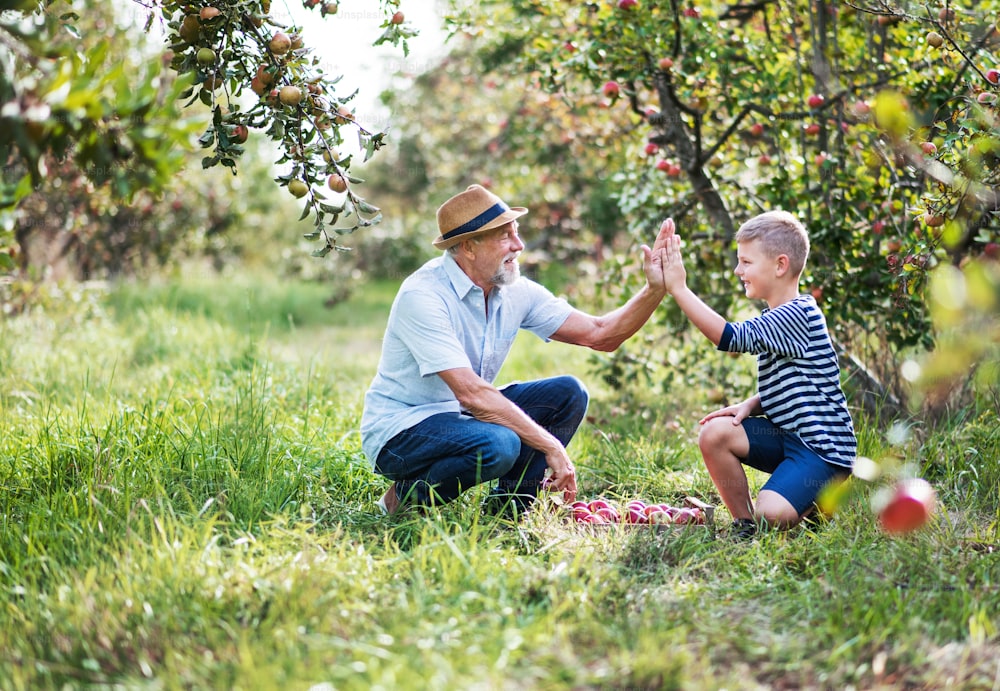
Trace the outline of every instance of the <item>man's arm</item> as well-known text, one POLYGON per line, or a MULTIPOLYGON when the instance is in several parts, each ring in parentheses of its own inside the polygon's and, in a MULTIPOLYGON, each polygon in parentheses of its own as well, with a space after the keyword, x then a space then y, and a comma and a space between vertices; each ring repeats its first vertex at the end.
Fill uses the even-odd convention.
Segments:
POLYGON ((686 275, 680 250, 680 238, 673 234, 668 240, 662 263, 665 288, 688 318, 714 345, 719 346, 727 321, 717 313, 686 286, 686 275))
POLYGON ((559 329, 552 334, 551 339, 561 342, 588 347, 595 350, 607 352, 613 351, 638 331, 641 326, 646 323, 666 294, 662 270, 663 252, 674 233, 674 223, 670 218, 662 223, 652 249, 643 244, 643 267, 646 278, 646 285, 622 306, 604 316, 593 316, 575 309, 559 329))
POLYGON ((453 392, 463 409, 478 420, 504 426, 516 433, 522 442, 544 454, 548 466, 552 469, 551 488, 566 492, 566 499, 571 502, 577 493, 575 469, 565 448, 560 441, 533 420, 520 408, 507 399, 500 391, 477 375, 471 368, 454 368, 437 373, 453 392))

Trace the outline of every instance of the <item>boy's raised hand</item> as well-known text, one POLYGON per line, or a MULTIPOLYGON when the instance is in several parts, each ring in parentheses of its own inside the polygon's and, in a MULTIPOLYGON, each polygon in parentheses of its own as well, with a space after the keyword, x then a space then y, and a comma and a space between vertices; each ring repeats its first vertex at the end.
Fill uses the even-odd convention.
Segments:
MULTIPOLYGON (((685 287, 686 283, 686 272, 683 264, 680 238, 673 232, 667 239, 663 260, 663 272, 664 282, 667 292, 671 294, 685 287)), ((673 220, 669 220, 671 226, 673 226, 673 220)))

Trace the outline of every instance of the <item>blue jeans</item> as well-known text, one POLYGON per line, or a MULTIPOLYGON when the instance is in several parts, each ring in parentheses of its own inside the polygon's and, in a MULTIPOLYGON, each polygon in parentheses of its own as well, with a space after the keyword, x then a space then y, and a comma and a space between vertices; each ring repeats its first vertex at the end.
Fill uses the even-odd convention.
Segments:
MULTIPOLYGON (((395 482, 397 495, 406 502, 421 505, 452 502, 463 491, 481 483, 498 480, 496 494, 522 497, 522 508, 533 501, 547 466, 544 455, 523 443, 513 431, 501 425, 479 421, 470 416, 457 413, 441 413, 433 416, 396 435, 382 449, 375 464, 375 471, 395 482)), ((571 375, 514 384, 501 389, 501 393, 566 446, 576 432, 586 413, 589 395, 581 381, 571 375)))

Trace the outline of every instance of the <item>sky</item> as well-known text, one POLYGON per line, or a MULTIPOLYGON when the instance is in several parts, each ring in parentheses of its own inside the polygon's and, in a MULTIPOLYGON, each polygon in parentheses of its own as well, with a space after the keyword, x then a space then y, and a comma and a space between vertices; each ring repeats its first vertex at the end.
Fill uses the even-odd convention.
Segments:
POLYGON ((344 75, 338 86, 338 93, 348 93, 361 89, 353 102, 360 120, 377 130, 384 130, 388 115, 378 101, 380 92, 400 82, 393 76, 399 73, 418 74, 429 69, 444 52, 446 35, 443 25, 444 11, 437 0, 400 0, 399 10, 405 14, 405 24, 418 30, 420 34, 408 40, 409 54, 404 56, 402 48, 390 45, 376 46, 371 45, 381 34, 380 24, 383 17, 377 0, 342 0, 335 15, 322 17, 318 11, 305 9, 300 0, 273 0, 271 15, 277 18, 290 17, 302 30, 303 39, 321 60, 321 67, 329 76, 344 75))
MULTIPOLYGON (((405 14, 405 25, 417 29, 418 35, 408 40, 409 54, 404 56, 402 46, 372 46, 382 32, 380 25, 383 19, 379 0, 340 0, 338 13, 324 17, 318 9, 305 9, 302 0, 272 0, 271 16, 280 23, 300 27, 304 41, 320 59, 320 66, 328 77, 344 76, 337 86, 339 95, 359 91, 353 102, 357 115, 379 120, 370 124, 373 130, 385 130, 388 115, 378 101, 379 94, 392 85, 405 88, 406 82, 399 74, 417 75, 432 67, 445 52, 447 35, 443 25, 444 0, 399 0, 399 10, 405 14)), ((125 24, 141 27, 146 23, 148 11, 144 5, 127 0, 113 0, 120 8, 119 19, 125 24)), ((163 26, 153 23, 150 34, 155 35, 163 26)), ((212 4, 212 0, 201 0, 204 5, 212 4)))

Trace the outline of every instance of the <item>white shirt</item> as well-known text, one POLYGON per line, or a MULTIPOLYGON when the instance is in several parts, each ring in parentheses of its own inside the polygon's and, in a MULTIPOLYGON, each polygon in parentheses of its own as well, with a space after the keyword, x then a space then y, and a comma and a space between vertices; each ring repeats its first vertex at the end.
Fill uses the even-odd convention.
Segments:
POLYGON ((547 341, 572 313, 572 307, 540 284, 523 277, 511 285, 494 287, 490 293, 488 315, 483 291, 470 280, 448 252, 422 266, 402 283, 391 308, 377 372, 365 396, 361 425, 362 449, 373 465, 384 445, 397 434, 436 414, 461 411, 453 392, 437 374, 443 370, 468 367, 487 382, 492 384, 512 347, 519 330, 524 329, 547 341))

